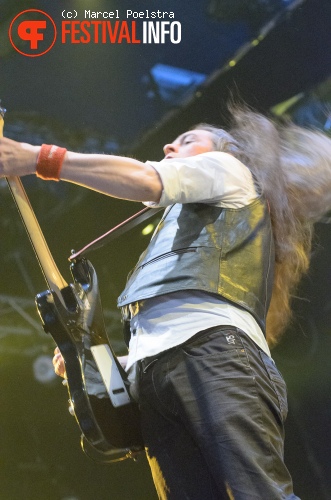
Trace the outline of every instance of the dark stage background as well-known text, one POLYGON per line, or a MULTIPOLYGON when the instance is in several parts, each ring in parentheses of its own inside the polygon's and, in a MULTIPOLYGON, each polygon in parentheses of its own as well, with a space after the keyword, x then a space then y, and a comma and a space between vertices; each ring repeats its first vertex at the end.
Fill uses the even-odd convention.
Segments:
MULTIPOLYGON (((61 0, 54 2, 43 0, 0 0, 0 98, 7 109, 5 131, 8 137, 36 144, 55 143, 77 151, 129 154, 142 160, 162 158, 162 145, 195 123, 204 121, 227 125, 226 105, 231 95, 239 96, 256 109, 279 116, 288 116, 301 125, 317 127, 330 135, 331 69, 331 3, 327 0, 273 1, 197 0, 193 3, 187 0, 164 0, 156 6, 152 0, 61 0), (46 55, 34 58, 22 56, 13 49, 8 38, 9 23, 20 11, 35 8, 47 12, 60 27, 62 9, 107 11, 119 9, 123 20, 127 9, 173 11, 182 28, 182 42, 176 45, 171 43, 143 45, 61 44, 59 40, 46 55)), ((52 372, 51 361, 54 345, 52 339, 43 332, 34 307, 34 295, 46 288, 43 278, 5 183, 0 181, 0 270, 0 500, 110 500, 151 500, 156 498, 145 458, 111 465, 99 465, 86 458, 80 449, 78 427, 68 412, 66 390, 52 372)), ((331 370, 330 213, 317 226, 310 274, 303 281, 294 302, 295 319, 273 354, 288 384, 290 410, 287 424, 286 457, 294 479, 296 494, 304 500, 331 500, 331 370)), ((72 248, 77 249, 141 208, 139 204, 116 200, 64 183, 45 183, 33 177, 24 179, 24 184, 57 264, 66 279, 70 280, 67 258, 72 248)), ((117 354, 125 353, 116 298, 121 291, 127 274, 148 241, 150 234, 145 224, 89 256, 98 272, 107 328, 117 354)))

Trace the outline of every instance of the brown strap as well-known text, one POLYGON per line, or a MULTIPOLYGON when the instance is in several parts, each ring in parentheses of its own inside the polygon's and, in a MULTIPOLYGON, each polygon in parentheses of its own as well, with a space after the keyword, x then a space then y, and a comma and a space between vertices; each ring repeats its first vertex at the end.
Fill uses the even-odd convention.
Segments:
POLYGON ((164 207, 160 207, 156 208, 145 207, 145 208, 133 215, 116 226, 104 234, 100 236, 86 245, 80 250, 76 252, 73 249, 71 256, 69 257, 69 261, 72 261, 84 254, 92 250, 100 248, 110 241, 118 237, 128 231, 132 229, 142 222, 152 217, 157 213, 162 210, 164 210, 164 207))

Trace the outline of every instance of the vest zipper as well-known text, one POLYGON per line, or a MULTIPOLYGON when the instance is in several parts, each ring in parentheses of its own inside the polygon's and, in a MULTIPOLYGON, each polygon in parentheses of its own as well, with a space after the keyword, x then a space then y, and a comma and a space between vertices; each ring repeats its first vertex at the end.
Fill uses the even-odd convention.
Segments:
POLYGON ((169 257, 172 256, 185 253, 196 252, 197 247, 192 247, 194 248, 189 248, 181 249, 174 251, 168 252, 152 259, 145 263, 140 266, 140 269, 142 269, 146 266, 150 264, 169 257))

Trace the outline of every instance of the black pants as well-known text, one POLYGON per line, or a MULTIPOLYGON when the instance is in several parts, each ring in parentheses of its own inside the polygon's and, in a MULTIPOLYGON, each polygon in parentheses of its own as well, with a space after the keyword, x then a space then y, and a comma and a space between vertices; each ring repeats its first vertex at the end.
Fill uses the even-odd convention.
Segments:
POLYGON ((283 424, 287 414, 286 385, 274 363, 246 334, 233 327, 222 326, 200 332, 187 342, 160 355, 141 361, 139 400, 142 414, 142 424, 148 459, 159 498, 175 500, 220 500, 224 499, 255 500, 298 499, 293 493, 291 478, 283 460, 284 430, 283 424))

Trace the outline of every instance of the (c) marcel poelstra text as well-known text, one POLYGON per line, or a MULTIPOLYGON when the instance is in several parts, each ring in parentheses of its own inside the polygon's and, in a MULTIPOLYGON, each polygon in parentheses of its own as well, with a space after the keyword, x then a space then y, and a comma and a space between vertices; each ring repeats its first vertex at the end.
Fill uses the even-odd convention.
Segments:
POLYGON ((169 42, 175 44, 181 43, 181 23, 178 21, 163 20, 138 22, 134 19, 174 19, 174 12, 170 11, 138 11, 126 10, 127 21, 119 20, 119 10, 107 12, 85 10, 84 14, 85 20, 81 21, 77 20, 77 11, 62 11, 62 17, 69 19, 62 22, 62 43, 81 44, 94 43, 109 44, 119 43, 142 44, 156 44, 169 42))

